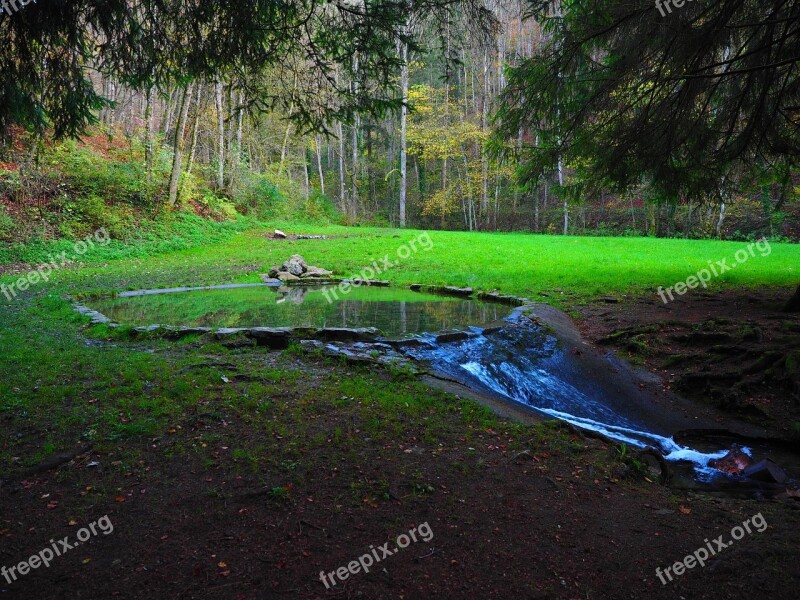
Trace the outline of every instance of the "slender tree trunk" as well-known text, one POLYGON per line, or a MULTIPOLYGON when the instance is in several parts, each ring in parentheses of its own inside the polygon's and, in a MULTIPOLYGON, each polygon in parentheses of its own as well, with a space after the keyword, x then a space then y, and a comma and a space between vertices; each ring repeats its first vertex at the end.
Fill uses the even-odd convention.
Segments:
POLYGON ((225 136, 223 104, 223 93, 221 80, 215 81, 215 104, 216 106, 218 134, 217 139, 217 186, 220 190, 224 189, 225 159, 225 136))
POLYGON ((202 85, 198 83, 197 90, 197 97, 195 107, 195 114, 192 127, 191 138, 191 146, 189 155, 189 159, 187 167, 187 175, 191 173, 195 159, 198 140, 199 123, 201 108, 202 85))
MULTIPOLYGON (((352 135, 352 180, 351 184, 352 188, 351 195, 351 219, 355 221, 358 211, 358 179, 359 157, 359 143, 358 139, 360 126, 360 116, 355 113, 352 135)), ((354 96, 358 97, 359 90, 357 80, 353 80, 352 86, 354 96)), ((359 66, 358 58, 354 56, 354 73, 356 78, 358 76, 359 66)))
POLYGON ((181 98, 179 115, 174 138, 174 149, 172 171, 169 189, 169 203, 170 207, 174 207, 179 199, 179 187, 182 170, 182 156, 183 152, 185 127, 189 108, 191 92, 191 85, 187 85, 184 89, 181 98))
POLYGON ((320 181, 321 194, 325 195, 325 184, 324 173, 322 163, 321 140, 321 136, 317 135, 315 139, 316 155, 317 161, 317 165, 320 181))
MULTIPOLYGON (((564 200, 563 207, 563 235, 568 235, 569 219, 568 204, 567 200, 564 200)), ((559 154, 558 161, 558 176, 559 186, 563 187, 563 167, 561 157, 559 154)))
POLYGON ((165 114, 162 125, 162 134, 164 135, 165 139, 169 132, 173 115, 175 102, 174 100, 175 96, 175 91, 169 91, 166 99, 165 114))
POLYGON ((343 129, 341 121, 337 121, 337 133, 339 150, 338 155, 339 185, 339 190, 340 208, 346 216, 348 214, 347 207, 347 196, 345 184, 345 167, 344 163, 345 147, 343 133, 343 129))
POLYGON ((304 147, 303 152, 303 159, 304 189, 304 196, 305 200, 308 200, 310 196, 310 179, 309 175, 308 154, 307 148, 304 147))
POLYGON ((401 228, 406 227, 407 163, 407 108, 406 103, 408 99, 409 78, 408 59, 408 49, 407 44, 403 43, 401 50, 401 57, 402 61, 401 72, 401 89, 403 104, 401 108, 400 159, 400 178, 399 201, 399 224, 401 228))
POLYGON ((287 152, 288 141, 290 135, 292 122, 291 119, 293 115, 294 109, 294 103, 291 103, 285 131, 283 140, 281 148, 281 157, 278 170, 281 174, 284 169, 287 152))
POLYGON ((721 202, 719 216, 716 227, 716 231, 717 237, 721 239, 722 235, 722 227, 725 215, 725 208, 726 210, 725 202, 721 202))
MULTIPOLYGON (((481 129, 485 132, 488 126, 489 98, 489 63, 488 50, 484 50, 484 57, 483 72, 484 76, 482 100, 481 129)), ((484 152, 480 152, 481 158, 481 169, 482 189, 480 209, 480 216, 485 219, 488 212, 488 158, 484 152)))
POLYGON ((145 158, 146 180, 146 197, 150 201, 152 190, 153 169, 154 157, 154 127, 153 104, 154 100, 153 95, 153 88, 151 87, 147 90, 145 117, 146 138, 145 143, 145 158))

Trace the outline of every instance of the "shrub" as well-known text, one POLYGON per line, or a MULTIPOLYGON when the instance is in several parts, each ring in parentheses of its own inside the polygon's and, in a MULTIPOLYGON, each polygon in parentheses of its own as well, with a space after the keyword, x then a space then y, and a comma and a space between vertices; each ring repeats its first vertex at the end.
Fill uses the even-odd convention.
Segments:
POLYGON ((4 206, 0 203, 0 239, 5 240, 10 240, 13 232, 15 228, 15 224, 8 214, 4 206))

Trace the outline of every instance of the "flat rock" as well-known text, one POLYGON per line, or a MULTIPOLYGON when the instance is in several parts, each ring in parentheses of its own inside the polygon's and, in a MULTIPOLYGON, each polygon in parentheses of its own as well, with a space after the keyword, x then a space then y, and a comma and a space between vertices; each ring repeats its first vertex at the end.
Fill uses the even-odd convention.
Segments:
POLYGON ((487 336, 496 334, 501 332, 506 328, 503 326, 491 326, 483 329, 481 332, 482 335, 487 336))
POLYGON ((471 296, 473 293, 473 288, 468 287, 445 286, 443 289, 444 292, 451 294, 462 296, 471 296))
POLYGON ((769 459, 764 459, 753 465, 746 468, 742 473, 746 477, 758 481, 773 483, 783 483, 787 481, 788 477, 781 467, 769 459))
POLYGON ((245 328, 220 328, 214 331, 214 335, 219 339, 234 336, 248 330, 245 328))
POLYGON ((277 273, 277 279, 281 281, 281 282, 298 281, 300 280, 300 277, 290 272, 280 271, 282 272, 277 273))
POLYGON ((329 277, 333 275, 333 272, 316 266, 307 266, 306 271, 300 277, 329 277))
POLYGON ((366 341, 373 340, 380 335, 380 331, 375 328, 324 328, 316 331, 313 335, 314 338, 332 341, 366 341))
POLYGON ((293 333, 292 328, 278 328, 256 327, 248 330, 246 335, 256 340, 257 345, 269 347, 273 349, 283 349, 288 347, 293 333))
POLYGON ((453 332, 449 332, 443 333, 437 336, 435 340, 437 344, 445 343, 449 343, 466 340, 470 337, 468 333, 461 331, 457 331, 453 332))
POLYGON ((390 285, 390 282, 385 280, 374 280, 358 278, 353 279, 349 280, 352 285, 357 286, 364 286, 387 287, 390 285))

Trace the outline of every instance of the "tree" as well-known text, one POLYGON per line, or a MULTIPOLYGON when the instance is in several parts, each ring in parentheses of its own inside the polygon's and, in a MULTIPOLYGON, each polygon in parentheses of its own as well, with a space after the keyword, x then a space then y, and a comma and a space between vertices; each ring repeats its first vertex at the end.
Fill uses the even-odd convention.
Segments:
POLYGON ((691 3, 662 16, 651 0, 613 1, 605 3, 563 2, 561 16, 547 0, 530 0, 530 12, 552 36, 537 55, 511 69, 498 114, 498 138, 494 149, 500 153, 516 153, 521 161, 520 175, 527 181, 556 168, 558 157, 586 164, 585 176, 596 184, 625 189, 639 184, 644 177, 668 202, 680 198, 719 198, 726 188, 740 188, 750 181, 753 166, 785 161, 796 164, 800 155, 800 35, 800 0, 784 0, 767 4, 753 0, 713 0, 691 3), (517 153, 508 143, 521 129, 538 133, 538 144, 528 140, 517 153))
POLYGON ((585 180, 626 190, 647 179, 661 198, 673 203, 679 198, 719 199, 721 228, 727 192, 752 184, 760 169, 777 164, 788 170, 800 161, 800 0, 782 0, 769 4, 753 0, 712 0, 686 4, 667 13, 648 0, 594 3, 530 0, 531 13, 553 35, 539 54, 510 70, 508 86, 503 93, 494 148, 497 154, 516 154, 520 160, 521 179, 530 181, 560 166, 561 157, 584 164, 585 180), (509 143, 523 129, 536 132, 537 143, 516 149, 509 143))

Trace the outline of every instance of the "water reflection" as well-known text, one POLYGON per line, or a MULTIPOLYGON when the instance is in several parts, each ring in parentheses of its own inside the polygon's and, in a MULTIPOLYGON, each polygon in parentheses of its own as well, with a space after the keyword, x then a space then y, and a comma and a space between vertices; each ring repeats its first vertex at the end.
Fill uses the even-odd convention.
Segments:
POLYGON ((470 325, 482 325, 501 319, 509 313, 506 307, 477 300, 415 292, 407 289, 364 287, 354 289, 330 303, 323 294, 324 286, 296 286, 210 289, 115 298, 93 302, 90 306, 116 322, 137 325, 155 324, 215 327, 272 327, 287 326, 310 327, 376 327, 390 338, 422 333, 465 328, 470 325))

